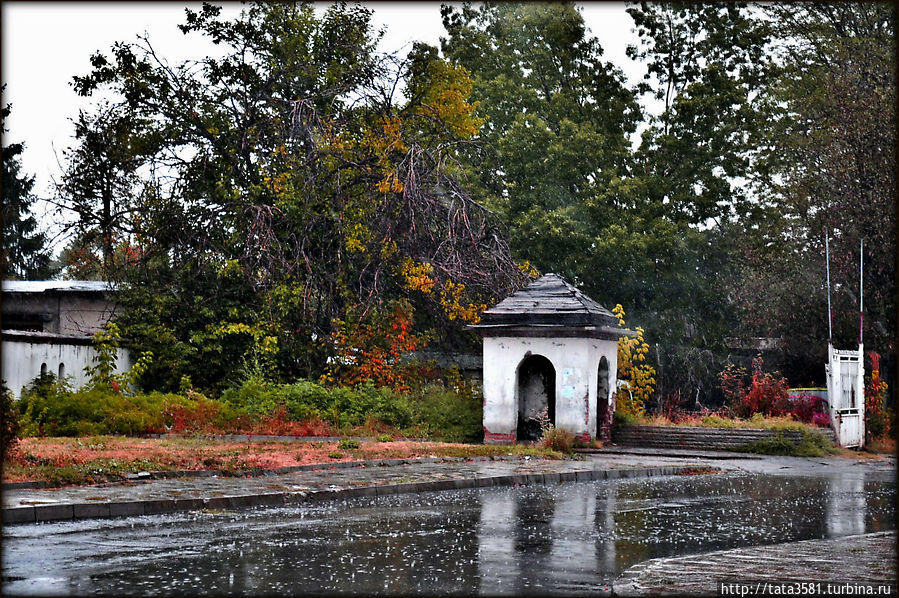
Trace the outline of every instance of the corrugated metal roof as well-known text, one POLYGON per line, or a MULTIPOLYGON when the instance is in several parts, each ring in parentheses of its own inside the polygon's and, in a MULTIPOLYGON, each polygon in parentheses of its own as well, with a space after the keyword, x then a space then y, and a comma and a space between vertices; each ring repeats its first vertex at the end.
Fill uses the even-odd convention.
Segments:
POLYGON ((106 292, 115 291, 116 287, 113 283, 106 281, 61 280, 28 281, 2 280, 2 292, 17 293, 69 292, 106 292))
POLYGON ((577 327, 594 326, 617 327, 618 320, 610 311, 575 288, 557 274, 550 273, 544 275, 483 313, 481 323, 471 327, 513 326, 558 326, 577 327))

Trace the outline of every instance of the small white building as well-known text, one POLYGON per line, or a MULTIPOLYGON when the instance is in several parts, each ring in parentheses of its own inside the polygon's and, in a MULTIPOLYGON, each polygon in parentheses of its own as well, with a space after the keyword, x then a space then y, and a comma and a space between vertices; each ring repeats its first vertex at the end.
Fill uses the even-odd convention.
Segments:
MULTIPOLYGON (((17 399, 21 394, 22 389, 40 375, 50 373, 67 380, 76 389, 88 381, 83 369, 93 363, 92 335, 106 325, 115 315, 114 289, 105 281, 13 281, 3 280, 2 285, 2 373, 2 379, 17 399)), ((120 347, 116 369, 118 373, 126 371, 132 365, 128 350, 120 347)))
POLYGON ((480 323, 470 327, 484 336, 483 355, 484 434, 486 443, 505 444, 539 439, 542 420, 569 431, 586 442, 594 438, 609 439, 617 374, 617 342, 619 337, 636 333, 618 327, 618 320, 611 312, 576 289, 556 274, 546 274, 485 312, 480 323))

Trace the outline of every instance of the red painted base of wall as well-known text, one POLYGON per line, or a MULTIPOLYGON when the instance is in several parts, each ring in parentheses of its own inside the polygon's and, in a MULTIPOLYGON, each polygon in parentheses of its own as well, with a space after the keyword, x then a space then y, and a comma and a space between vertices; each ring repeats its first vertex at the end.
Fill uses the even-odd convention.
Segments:
POLYGON ((493 433, 484 428, 484 444, 515 444, 516 440, 516 436, 515 432, 507 433, 493 433))

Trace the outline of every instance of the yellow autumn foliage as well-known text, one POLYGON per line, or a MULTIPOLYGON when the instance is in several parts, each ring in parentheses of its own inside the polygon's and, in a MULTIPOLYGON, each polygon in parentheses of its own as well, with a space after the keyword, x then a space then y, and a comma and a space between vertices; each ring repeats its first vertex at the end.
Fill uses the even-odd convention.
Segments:
POLYGON ((433 273, 433 268, 431 264, 427 263, 419 263, 408 257, 403 260, 400 269, 400 274, 403 279, 406 289, 419 291, 425 294, 430 294, 435 284, 435 280, 431 276, 433 273))
POLYGON ((480 315, 486 308, 486 304, 464 303, 462 299, 462 294, 465 289, 465 285, 461 283, 455 283, 451 281, 447 281, 444 285, 440 293, 440 302, 449 320, 459 320, 471 324, 475 324, 481 321, 480 315))
MULTIPOLYGON (((618 365, 618 379, 625 381, 629 384, 629 389, 619 389, 616 398, 616 410, 628 415, 641 416, 645 415, 645 405, 655 389, 656 379, 656 370, 646 362, 650 347, 644 338, 644 330, 641 326, 634 329, 637 333, 636 337, 623 336, 619 338, 617 355, 618 365)), ((613 310, 613 314, 617 317, 619 326, 625 327, 625 311, 619 303, 613 310)))

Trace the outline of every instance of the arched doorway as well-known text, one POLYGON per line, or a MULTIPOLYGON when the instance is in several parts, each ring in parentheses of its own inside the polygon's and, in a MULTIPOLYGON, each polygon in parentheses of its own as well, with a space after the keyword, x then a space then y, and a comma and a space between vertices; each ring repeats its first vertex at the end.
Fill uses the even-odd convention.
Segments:
POLYGON ((519 363, 517 375, 518 411, 517 440, 537 440, 542 436, 541 419, 555 425, 555 389, 556 381, 555 369, 548 359, 539 355, 529 355, 519 363))
POLYGON ((611 417, 609 399, 609 365, 605 356, 600 359, 597 374, 597 395, 596 430, 595 437, 601 440, 610 440, 610 435, 611 417))

